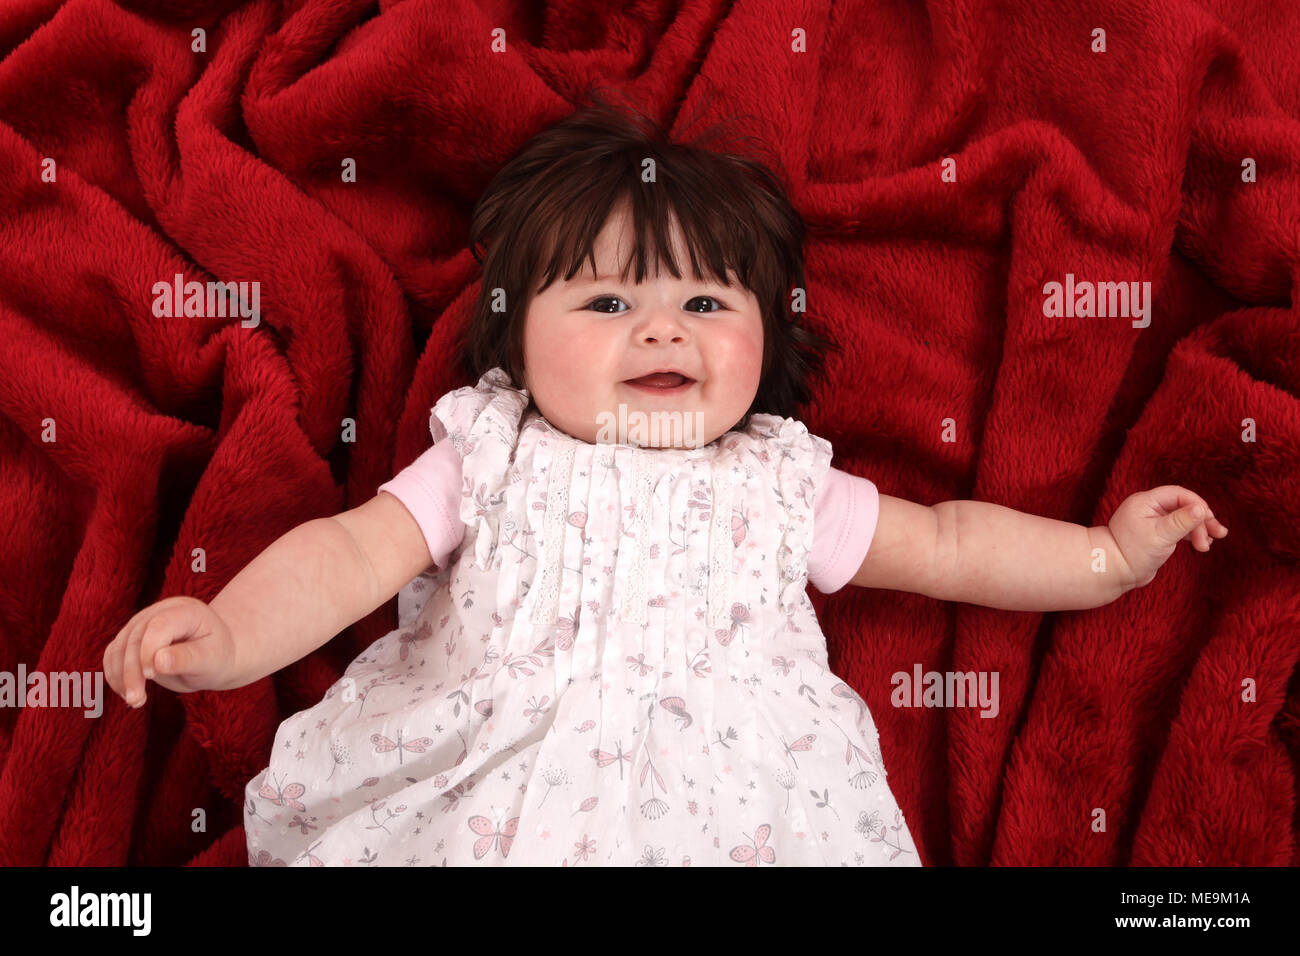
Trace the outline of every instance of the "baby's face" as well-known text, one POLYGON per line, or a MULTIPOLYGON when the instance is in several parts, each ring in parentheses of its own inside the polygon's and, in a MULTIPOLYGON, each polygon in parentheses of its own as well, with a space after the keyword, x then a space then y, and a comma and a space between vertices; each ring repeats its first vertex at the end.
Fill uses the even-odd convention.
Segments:
MULTIPOLYGON (((704 446, 729 430, 743 417, 758 391, 763 355, 762 315, 756 297, 731 275, 732 286, 694 278, 680 226, 672 222, 673 253, 683 278, 676 280, 666 268, 636 285, 633 265, 626 284, 619 279, 620 267, 631 258, 630 219, 625 205, 614 212, 598 236, 593 250, 600 278, 592 275, 590 261, 567 283, 562 276, 530 301, 524 327, 525 386, 542 414, 554 426, 580 440, 596 444, 602 425, 618 419, 621 404, 630 423, 637 411, 653 422, 653 412, 678 412, 683 425, 700 426, 693 441, 674 438, 675 428, 643 438, 633 433, 636 442, 652 447, 704 446), (630 380, 661 369, 676 369, 695 381, 683 388, 661 393, 627 384, 630 380)), ((606 435, 598 440, 630 443, 625 437, 606 435)))

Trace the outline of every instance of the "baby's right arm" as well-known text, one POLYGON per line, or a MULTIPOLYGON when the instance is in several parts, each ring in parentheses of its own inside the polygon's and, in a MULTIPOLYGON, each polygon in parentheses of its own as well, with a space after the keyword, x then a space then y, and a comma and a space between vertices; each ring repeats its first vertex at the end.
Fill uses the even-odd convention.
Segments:
POLYGON ((400 500, 382 491, 361 506, 338 515, 307 521, 282 535, 239 572, 209 604, 184 596, 169 597, 137 613, 119 632, 105 652, 105 675, 111 686, 136 706, 143 704, 146 675, 179 692, 201 689, 233 689, 253 682, 309 654, 351 624, 370 613, 433 563, 422 529, 400 500), (172 660, 167 667, 155 667, 155 654, 166 647, 172 660))
POLYGON ((209 605, 228 625, 235 645, 235 675, 225 689, 241 687, 268 675, 314 651, 351 624, 372 612, 433 563, 419 525, 398 499, 382 491, 361 506, 337 515, 309 521, 282 536, 235 576, 209 605))

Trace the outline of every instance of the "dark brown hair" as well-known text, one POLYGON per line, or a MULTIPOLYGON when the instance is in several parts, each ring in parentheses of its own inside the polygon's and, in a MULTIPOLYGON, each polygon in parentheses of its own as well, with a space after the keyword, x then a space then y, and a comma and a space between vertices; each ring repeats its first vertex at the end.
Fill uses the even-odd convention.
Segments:
MULTIPOLYGON (((742 155, 715 151, 702 145, 726 135, 726 124, 715 124, 700 137, 672 143, 658 125, 634 108, 613 106, 592 90, 590 104, 533 137, 492 179, 472 213, 468 234, 472 254, 483 266, 482 286, 458 353, 461 367, 475 383, 490 368, 503 367, 517 388, 523 384, 523 325, 532 288, 546 289, 562 271, 567 282, 589 258, 595 274, 594 243, 615 205, 630 201, 637 283, 649 273, 643 237, 654 236, 653 264, 666 262, 675 278, 682 277, 669 243, 670 212, 679 221, 695 275, 730 285, 728 270, 756 297, 762 312, 764 339, 762 371, 755 399, 735 430, 744 430, 755 412, 794 418, 809 398, 809 380, 824 369, 824 352, 839 347, 806 327, 790 305, 794 289, 806 290, 803 268, 804 223, 776 176, 764 162, 742 155), (653 158, 656 182, 642 182, 643 161, 653 158), (505 312, 493 311, 494 293, 503 289, 505 312)), ((752 147, 767 155, 760 143, 752 147)))

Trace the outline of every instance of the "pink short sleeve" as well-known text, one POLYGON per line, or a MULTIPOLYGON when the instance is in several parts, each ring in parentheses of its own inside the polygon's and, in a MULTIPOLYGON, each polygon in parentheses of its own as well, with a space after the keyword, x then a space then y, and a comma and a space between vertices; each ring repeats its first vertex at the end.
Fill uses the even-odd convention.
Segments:
POLYGON ((874 482, 830 466, 822 489, 817 497, 814 508, 814 536, 813 547, 808 559, 808 579, 821 593, 828 594, 837 591, 850 581, 860 568, 874 535, 879 515, 879 494, 874 482))
POLYGON ((436 567, 440 569, 447 567, 451 554, 463 540, 465 526, 458 515, 462 493, 462 461, 452 442, 444 439, 438 441, 411 464, 377 489, 381 492, 386 492, 397 498, 407 509, 419 525, 436 567))

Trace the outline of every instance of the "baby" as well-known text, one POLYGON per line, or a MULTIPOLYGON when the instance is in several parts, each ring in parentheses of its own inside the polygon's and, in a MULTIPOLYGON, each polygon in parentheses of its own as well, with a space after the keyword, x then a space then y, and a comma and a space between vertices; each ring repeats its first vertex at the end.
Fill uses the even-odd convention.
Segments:
POLYGON ((306 655, 397 594, 400 625, 357 657, 319 703, 282 723, 268 767, 248 784, 244 823, 252 865, 442 864, 609 865, 921 865, 918 850, 888 783, 875 724, 863 698, 833 674, 806 584, 830 594, 848 583, 1006 609, 1046 611, 1097 607, 1151 581, 1183 537, 1203 552, 1228 531, 1195 493, 1170 485, 1129 496, 1106 525, 1089 528, 972 500, 923 505, 879 493, 872 482, 831 467, 831 446, 794 419, 827 344, 802 325, 802 224, 774 177, 757 161, 650 138, 631 119, 603 105, 580 112, 534 139, 494 180, 473 213, 470 248, 487 243, 483 286, 460 358, 475 384, 442 395, 429 418, 433 446, 358 508, 297 526, 261 553, 210 602, 172 596, 135 614, 104 652, 108 683, 138 708, 149 678, 176 692, 243 687, 306 655), (635 438, 616 425, 639 422, 635 438))

